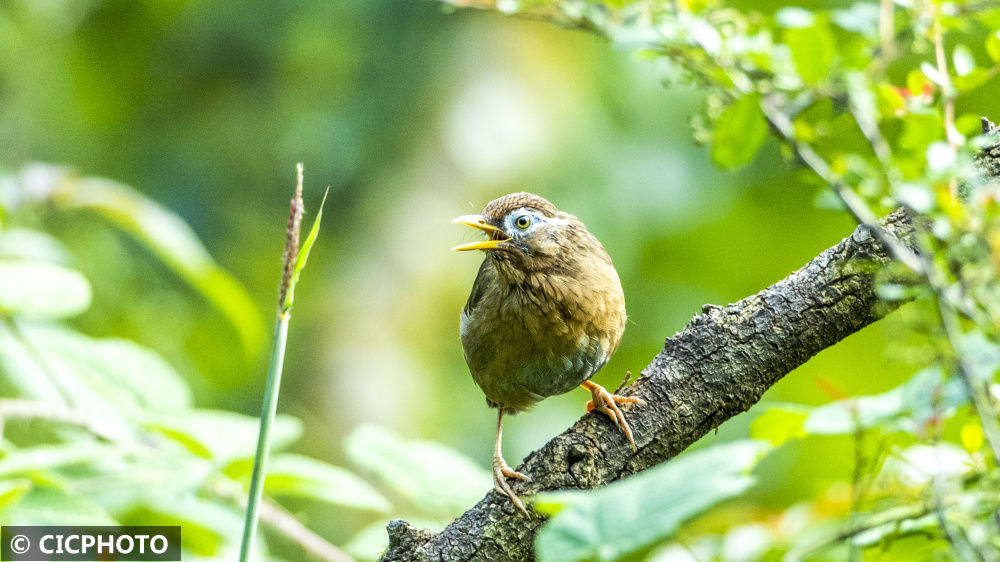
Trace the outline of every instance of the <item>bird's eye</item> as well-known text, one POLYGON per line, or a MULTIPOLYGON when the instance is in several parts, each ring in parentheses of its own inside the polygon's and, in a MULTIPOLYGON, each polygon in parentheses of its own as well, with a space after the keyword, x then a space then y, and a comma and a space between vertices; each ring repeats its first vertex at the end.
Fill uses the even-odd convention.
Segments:
POLYGON ((531 225, 531 220, 529 216, 525 215, 520 215, 522 216, 517 217, 514 222, 515 226, 523 230, 527 228, 531 225))

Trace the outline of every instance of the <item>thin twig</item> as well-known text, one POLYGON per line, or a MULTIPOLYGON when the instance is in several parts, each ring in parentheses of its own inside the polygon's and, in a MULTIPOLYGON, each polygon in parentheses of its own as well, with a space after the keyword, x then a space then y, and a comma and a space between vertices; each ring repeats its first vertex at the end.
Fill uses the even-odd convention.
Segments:
POLYGON ((938 298, 938 302, 941 319, 946 338, 949 343, 955 358, 954 363, 954 371, 960 378, 970 398, 979 418, 985 435, 996 463, 1000 466, 1000 425, 997 420, 996 413, 984 400, 983 393, 972 379, 972 375, 959 341, 961 329, 954 311, 949 304, 938 298))
MULTIPOLYGON (((865 491, 862 487, 864 476, 865 461, 863 450, 864 429, 861 423, 856 400, 849 407, 854 429, 853 435, 854 447, 854 464, 851 483, 851 502, 847 522, 848 529, 853 530, 858 524, 858 518, 865 491)), ((861 550, 852 541, 848 546, 848 562, 859 560, 861 550)))
MULTIPOLYGON (((761 109, 772 125, 802 160, 808 166, 830 186, 859 223, 869 227, 895 258, 924 279, 937 297, 947 338, 957 359, 955 371, 966 387, 981 422, 995 460, 1000 464, 1000 428, 994 412, 983 401, 981 394, 971 381, 965 359, 959 347, 957 319, 953 313, 959 306, 947 297, 944 283, 939 281, 929 257, 919 255, 886 231, 877 221, 876 217, 856 193, 837 179, 824 159, 808 145, 799 141, 795 135, 791 120, 779 110, 771 97, 765 97, 761 102, 761 109)), ((852 111, 858 121, 859 126, 871 143, 880 160, 888 161, 891 155, 877 128, 865 120, 857 118, 857 111, 852 111)), ((947 69, 940 40, 940 28, 936 32, 936 45, 939 56, 939 68, 946 76, 947 69)), ((949 131, 954 129, 953 114, 952 119, 949 131)))
POLYGON ((632 376, 632 373, 629 369, 626 373, 624 378, 622 382, 616 389, 612 394, 619 394, 623 389, 627 387, 630 380, 632 376))
POLYGON ((922 262, 915 252, 900 242, 897 238, 886 232, 874 214, 854 192, 848 188, 834 175, 826 161, 808 145, 801 142, 796 138, 793 125, 788 117, 779 110, 771 97, 764 97, 761 102, 761 108, 768 120, 781 136, 793 149, 802 161, 827 183, 859 223, 867 226, 888 249, 895 259, 913 271, 919 273, 923 270, 922 262))
MULTIPOLYGON (((291 540, 297 543, 309 553, 329 562, 353 562, 353 558, 320 536, 304 525, 280 505, 265 498, 261 505, 259 513, 261 520, 291 540)), ((242 491, 239 485, 231 480, 226 479, 218 481, 210 487, 210 491, 221 497, 234 501, 244 510, 247 506, 247 498, 242 491)))
MULTIPOLYGON (((961 141, 961 137, 955 125, 955 92, 948 77, 948 68, 946 55, 944 49, 943 35, 941 26, 939 9, 930 4, 933 19, 932 30, 934 45, 936 67, 940 76, 948 80, 948 88, 943 88, 942 97, 944 104, 944 114, 943 118, 947 142, 953 153, 957 154, 961 141)), ((958 182, 953 178, 949 183, 949 192, 953 199, 958 199, 958 182)))
POLYGON ((73 403, 72 398, 59 383, 59 376, 48 360, 41 351, 27 336, 21 328, 17 321, 13 317, 2 315, 3 322, 12 336, 16 339, 39 368, 45 376, 45 379, 54 390, 54 395, 64 405, 68 407, 73 403))
POLYGON ((880 5, 879 31, 881 56, 883 60, 892 60, 895 56, 894 27, 893 14, 894 0, 881 0, 880 5))
MULTIPOLYGON (((915 253, 886 231, 878 222, 877 218, 858 196, 844 185, 834 174, 825 160, 808 145, 798 140, 790 117, 778 108, 774 95, 767 95, 762 98, 760 105, 762 111, 771 125, 793 149, 800 159, 831 187, 858 222, 868 227, 897 260, 915 272, 920 272, 923 268, 921 261, 915 253)), ((729 68, 712 55, 712 50, 706 47, 699 37, 694 37, 704 51, 738 88, 740 83, 729 68)), ((749 92, 745 89, 740 89, 744 94, 749 92)))
POLYGON ((916 519, 932 513, 932 509, 924 505, 908 505, 882 511, 869 518, 864 525, 855 526, 846 531, 830 536, 823 540, 806 547, 789 552, 785 558, 796 560, 811 558, 820 552, 832 546, 843 542, 867 531, 890 524, 898 524, 910 520, 916 519))
MULTIPOLYGON (((947 142, 952 150, 957 153, 960 143, 960 136, 955 125, 954 91, 943 91, 944 109, 944 122, 947 142)), ((940 15, 937 9, 931 4, 933 22, 932 27, 937 72, 944 78, 948 78, 948 68, 946 55, 944 50, 943 35, 940 20, 940 15)), ((957 197, 957 191, 951 195, 957 197)))
POLYGON ((892 152, 890 146, 883 136, 879 127, 873 116, 860 110, 856 101, 853 95, 849 94, 848 107, 851 113, 863 134, 867 139, 880 163, 888 169, 892 163, 892 152))

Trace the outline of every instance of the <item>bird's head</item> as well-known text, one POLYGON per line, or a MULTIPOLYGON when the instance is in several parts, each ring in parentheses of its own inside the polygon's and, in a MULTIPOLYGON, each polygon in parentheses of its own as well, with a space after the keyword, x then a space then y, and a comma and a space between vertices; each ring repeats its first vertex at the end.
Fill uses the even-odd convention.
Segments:
POLYGON ((466 215, 455 218, 452 222, 469 226, 481 230, 487 235, 487 239, 454 247, 454 251, 482 250, 498 261, 506 263, 524 271, 528 271, 569 266, 576 258, 590 255, 595 247, 600 248, 599 255, 607 256, 602 247, 587 231, 581 222, 574 216, 560 211, 546 199, 530 193, 521 192, 507 195, 490 202, 479 215, 466 215))

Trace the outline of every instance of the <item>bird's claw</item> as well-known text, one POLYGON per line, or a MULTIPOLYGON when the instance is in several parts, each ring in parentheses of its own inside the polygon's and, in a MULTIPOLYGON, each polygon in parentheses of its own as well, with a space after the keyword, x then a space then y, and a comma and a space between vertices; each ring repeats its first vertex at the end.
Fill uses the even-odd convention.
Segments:
POLYGON ((528 476, 510 468, 502 457, 496 456, 493 460, 493 471, 495 488, 497 492, 509 498, 516 507, 527 516, 528 512, 520 498, 515 494, 506 479, 511 478, 522 480, 531 480, 528 476))
POLYGON ((634 397, 628 397, 610 393, 601 386, 592 382, 588 389, 591 391, 593 399, 586 404, 586 411, 589 412, 596 410, 604 413, 609 416, 612 420, 622 431, 632 446, 633 450, 637 450, 631 428, 618 404, 635 403, 633 404, 645 405, 645 401, 634 397))

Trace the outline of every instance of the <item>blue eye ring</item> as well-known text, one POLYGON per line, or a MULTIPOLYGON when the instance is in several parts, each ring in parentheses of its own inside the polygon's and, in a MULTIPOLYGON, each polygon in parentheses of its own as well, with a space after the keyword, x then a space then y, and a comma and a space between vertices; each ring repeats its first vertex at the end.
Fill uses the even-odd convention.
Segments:
POLYGON ((514 225, 518 228, 523 230, 528 228, 531 224, 531 218, 527 215, 520 215, 514 219, 514 225))

